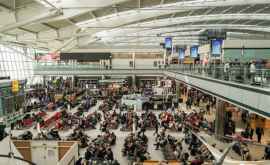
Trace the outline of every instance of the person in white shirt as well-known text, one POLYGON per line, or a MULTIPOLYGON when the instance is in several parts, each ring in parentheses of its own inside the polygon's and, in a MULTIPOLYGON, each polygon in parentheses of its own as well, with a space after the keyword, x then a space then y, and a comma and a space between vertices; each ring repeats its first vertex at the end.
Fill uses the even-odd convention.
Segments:
POLYGON ((229 80, 230 64, 229 62, 228 62, 224 64, 224 78, 225 80, 229 80))

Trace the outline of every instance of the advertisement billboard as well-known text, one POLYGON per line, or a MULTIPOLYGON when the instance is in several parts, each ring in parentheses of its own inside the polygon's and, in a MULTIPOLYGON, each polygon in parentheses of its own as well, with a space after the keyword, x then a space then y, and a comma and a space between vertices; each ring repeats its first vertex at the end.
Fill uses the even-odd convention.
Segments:
POLYGON ((166 37, 165 40, 165 48, 167 49, 171 49, 172 47, 172 38, 170 37, 166 37))
POLYGON ((214 39, 212 40, 211 41, 211 52, 212 56, 220 56, 222 53, 222 44, 223 40, 221 39, 214 39))
POLYGON ((190 49, 190 56, 194 58, 197 58, 198 56, 198 46, 192 46, 190 49))
POLYGON ((184 59, 185 55, 185 49, 183 48, 179 48, 179 53, 178 51, 179 55, 179 59, 181 60, 184 59))

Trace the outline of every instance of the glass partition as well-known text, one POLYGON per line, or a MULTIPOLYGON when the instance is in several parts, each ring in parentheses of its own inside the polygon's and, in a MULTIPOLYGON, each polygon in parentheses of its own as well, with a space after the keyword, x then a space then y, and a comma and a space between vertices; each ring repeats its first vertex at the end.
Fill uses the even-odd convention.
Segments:
POLYGON ((201 76, 213 78, 221 80, 229 81, 260 87, 265 87, 269 88, 270 86, 270 69, 259 69, 255 68, 253 71, 248 65, 234 65, 227 67, 229 66, 223 65, 207 65, 203 66, 203 65, 186 64, 183 64, 179 65, 170 65, 167 69, 176 72, 187 73, 189 74, 201 76))

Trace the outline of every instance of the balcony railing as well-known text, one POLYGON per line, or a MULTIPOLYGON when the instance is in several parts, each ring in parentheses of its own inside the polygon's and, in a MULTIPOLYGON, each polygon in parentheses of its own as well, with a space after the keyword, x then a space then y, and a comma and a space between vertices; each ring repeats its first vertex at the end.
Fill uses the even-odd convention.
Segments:
POLYGON ((263 87, 270 87, 270 69, 256 69, 256 72, 251 73, 249 67, 250 66, 243 65, 239 65, 231 66, 228 68, 224 67, 224 65, 209 65, 205 66, 201 65, 190 65, 183 64, 179 65, 170 65, 167 69, 167 70, 181 73, 185 73, 207 77, 215 78, 216 79, 235 82, 243 84, 258 86, 263 87))
POLYGON ((146 70, 159 70, 163 71, 164 70, 176 72, 180 73, 184 73, 201 76, 208 77, 221 80, 230 81, 234 82, 248 85, 252 85, 260 87, 269 88, 270 86, 270 69, 256 69, 255 73, 250 72, 249 66, 245 65, 234 65, 224 70, 224 65, 205 65, 207 66, 199 65, 188 64, 174 65, 170 65, 166 67, 163 65, 144 65, 142 64, 134 66, 124 65, 113 65, 113 66, 94 64, 79 64, 45 63, 37 63, 33 65, 35 71, 77 71, 100 70, 141 70, 139 69, 146 70))

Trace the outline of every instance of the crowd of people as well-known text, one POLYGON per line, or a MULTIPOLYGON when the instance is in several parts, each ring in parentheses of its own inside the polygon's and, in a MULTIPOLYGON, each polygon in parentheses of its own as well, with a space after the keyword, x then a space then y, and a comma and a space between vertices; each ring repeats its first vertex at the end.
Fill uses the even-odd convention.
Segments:
MULTIPOLYGON (((76 112, 72 114, 68 107, 63 106, 65 110, 61 111, 61 118, 55 121, 55 127, 51 129, 43 130, 35 137, 29 130, 14 139, 28 140, 36 139, 41 140, 74 140, 79 141, 80 148, 86 148, 84 156, 77 161, 75 165, 104 163, 115 165, 119 164, 115 158, 111 147, 116 144, 116 135, 109 130, 116 129, 121 125, 121 131, 133 131, 125 139, 124 145, 122 149, 122 154, 129 160, 136 162, 141 162, 151 159, 148 149, 148 137, 144 134, 148 130, 154 130, 155 140, 155 149, 162 152, 166 160, 177 160, 185 164, 201 165, 205 162, 212 162, 214 158, 210 151, 207 148, 198 138, 195 134, 202 131, 209 133, 214 134, 215 130, 215 121, 210 121, 206 119, 206 115, 210 113, 211 109, 216 104, 216 100, 212 97, 203 94, 195 90, 190 90, 187 97, 186 106, 187 112, 178 107, 172 106, 168 109, 158 113, 151 111, 147 109, 140 113, 134 112, 132 107, 120 103, 120 95, 128 91, 119 92, 106 97, 102 96, 102 102, 97 111, 91 112, 91 107, 97 104, 97 98, 92 96, 88 93, 82 96, 76 112), (99 122, 101 134, 91 141, 92 137, 85 132, 90 129, 95 129, 99 122), (63 131, 67 129, 73 129, 72 133, 66 137, 61 137, 59 131, 63 131), (181 138, 172 136, 169 132, 176 132, 183 133, 185 137, 181 138), (206 106, 201 108, 201 103, 206 106)), ((257 142, 261 144, 261 138, 264 133, 263 128, 259 127, 255 129, 249 126, 240 134, 244 138, 253 140, 253 134, 257 135, 257 142)), ((240 156, 244 160, 251 160, 249 147, 247 143, 242 142, 235 145, 232 150, 240 156)), ((224 136, 234 137, 235 131, 235 123, 230 116, 225 120, 224 136)), ((57 91, 61 87, 69 89, 68 81, 58 80, 57 82, 48 84, 48 89, 53 90, 55 87, 57 91)), ((38 98, 39 102, 47 103, 51 102, 49 93, 43 92, 37 95, 30 95, 29 98, 38 98)), ((264 159, 270 159, 270 147, 265 147, 264 159)), ((42 119, 34 116, 35 122, 42 123, 42 119)), ((64 105, 70 104, 69 100, 64 100, 64 105)), ((244 116, 244 121, 248 122, 248 116, 244 116)))
POLYGON ((146 160, 150 159, 150 154, 147 149, 148 149, 148 139, 144 132, 140 132, 137 134, 131 133, 125 140, 123 150, 122 148, 122 152, 123 156, 127 156, 129 160, 137 162, 137 161, 142 162, 146 160))
POLYGON ((195 135, 191 132, 189 128, 185 127, 183 130, 184 136, 185 134, 184 138, 176 138, 166 133, 166 129, 163 129, 160 133, 156 134, 156 141, 155 145, 157 150, 161 149, 163 153, 166 160, 177 160, 184 164, 190 164, 199 165, 204 163, 205 162, 212 162, 214 159, 213 155, 210 152, 195 135))
POLYGON ((89 164, 102 164, 115 165, 119 165, 118 161, 116 159, 115 161, 114 155, 111 148, 112 145, 115 145, 116 139, 116 135, 112 132, 106 131, 103 135, 99 135, 88 144, 87 149, 84 155, 84 159, 79 159, 76 163, 76 165, 89 164))

